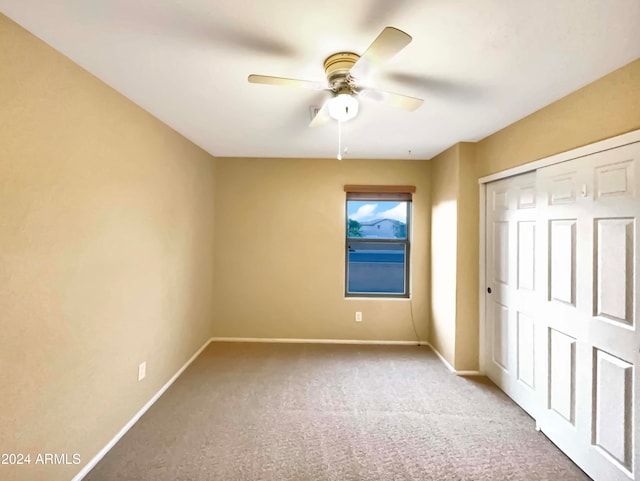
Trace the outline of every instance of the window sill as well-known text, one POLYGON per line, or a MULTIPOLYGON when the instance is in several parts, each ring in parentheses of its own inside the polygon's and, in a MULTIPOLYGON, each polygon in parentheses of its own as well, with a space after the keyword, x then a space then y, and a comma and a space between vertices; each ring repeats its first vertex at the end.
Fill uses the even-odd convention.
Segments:
POLYGON ((355 296, 344 296, 344 300, 355 301, 363 301, 361 300, 370 301, 411 301, 413 297, 385 297, 381 296, 371 297, 361 296, 363 297, 355 296))

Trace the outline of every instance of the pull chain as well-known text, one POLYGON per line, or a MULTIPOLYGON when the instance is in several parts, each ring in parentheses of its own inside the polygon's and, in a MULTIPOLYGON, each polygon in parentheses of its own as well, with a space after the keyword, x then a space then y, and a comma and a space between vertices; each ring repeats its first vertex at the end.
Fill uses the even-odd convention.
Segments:
POLYGON ((338 160, 342 160, 341 149, 341 125, 342 123, 339 119, 338 122, 338 151, 337 158, 338 160))

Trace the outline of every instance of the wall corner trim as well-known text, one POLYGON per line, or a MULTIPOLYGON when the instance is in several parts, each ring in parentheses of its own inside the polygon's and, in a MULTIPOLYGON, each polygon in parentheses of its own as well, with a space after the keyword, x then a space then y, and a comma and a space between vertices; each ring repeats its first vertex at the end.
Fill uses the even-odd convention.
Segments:
POLYGON ((160 389, 125 425, 85 466, 73 477, 71 481, 81 481, 98 463, 113 447, 141 417, 144 413, 148 411, 151 407, 177 379, 186 369, 202 352, 214 339, 210 337, 185 363, 160 389))

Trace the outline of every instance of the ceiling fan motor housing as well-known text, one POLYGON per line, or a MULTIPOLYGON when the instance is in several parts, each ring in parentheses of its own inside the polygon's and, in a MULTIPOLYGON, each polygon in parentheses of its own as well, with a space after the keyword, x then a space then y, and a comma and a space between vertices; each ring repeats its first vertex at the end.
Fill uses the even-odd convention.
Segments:
POLYGON ((351 52, 339 52, 328 57, 324 62, 324 67, 328 83, 334 92, 339 93, 352 93, 352 87, 349 83, 350 79, 349 72, 360 56, 351 52))

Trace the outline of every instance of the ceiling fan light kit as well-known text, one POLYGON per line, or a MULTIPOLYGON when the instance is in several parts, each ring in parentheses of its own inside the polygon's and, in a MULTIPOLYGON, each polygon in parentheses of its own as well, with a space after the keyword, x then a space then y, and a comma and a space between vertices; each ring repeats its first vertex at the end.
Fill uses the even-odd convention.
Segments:
POLYGON ((340 122, 345 122, 354 118, 358 112, 359 102, 355 97, 349 94, 339 94, 328 101, 328 112, 330 117, 340 122))

